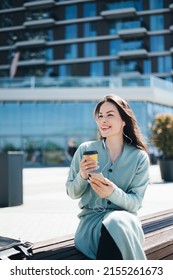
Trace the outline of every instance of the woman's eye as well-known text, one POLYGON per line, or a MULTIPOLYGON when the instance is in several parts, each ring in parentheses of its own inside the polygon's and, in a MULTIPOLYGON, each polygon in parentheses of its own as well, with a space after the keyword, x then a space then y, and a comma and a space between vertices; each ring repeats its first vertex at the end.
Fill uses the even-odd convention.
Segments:
POLYGON ((103 117, 101 114, 100 116, 98 116, 99 119, 103 117))

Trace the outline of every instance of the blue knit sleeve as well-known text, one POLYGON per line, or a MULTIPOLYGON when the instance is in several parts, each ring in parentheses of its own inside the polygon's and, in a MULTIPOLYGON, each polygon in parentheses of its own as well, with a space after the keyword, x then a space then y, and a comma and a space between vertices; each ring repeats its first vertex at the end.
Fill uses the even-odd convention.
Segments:
POLYGON ((133 177, 133 179, 130 185, 126 191, 126 192, 120 188, 116 185, 114 185, 114 190, 113 192, 107 199, 121 208, 127 211, 131 212, 135 212, 139 210, 142 206, 142 203, 146 189, 149 183, 149 159, 147 155, 143 154, 139 160, 137 169, 133 177))
POLYGON ((77 150, 73 158, 70 168, 68 176, 66 183, 66 187, 67 193, 72 199, 76 199, 81 198, 81 197, 85 191, 88 185, 88 182, 81 177, 80 172, 80 161, 81 161, 84 149, 83 145, 81 145, 77 150))

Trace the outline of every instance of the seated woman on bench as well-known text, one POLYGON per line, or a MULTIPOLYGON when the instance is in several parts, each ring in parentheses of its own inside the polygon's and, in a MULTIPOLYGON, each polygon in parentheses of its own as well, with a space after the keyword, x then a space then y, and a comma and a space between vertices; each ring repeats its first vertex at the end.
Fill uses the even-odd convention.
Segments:
POLYGON ((141 208, 145 192, 149 182, 149 159, 146 146, 140 133, 134 114, 126 101, 115 95, 108 95, 98 103, 95 109, 94 114, 100 135, 99 140, 86 142, 80 145, 73 158, 70 169, 66 185, 68 195, 73 199, 80 199, 79 206, 81 209, 79 216, 80 221, 75 236, 75 247, 91 259, 124 260, 144 260, 146 257, 143 248, 144 236, 140 221, 137 215, 137 211, 141 208), (82 153, 95 149, 98 153, 98 164, 99 166, 97 170, 94 160, 88 160, 82 153), (104 174, 101 179, 93 174, 95 171, 104 174))

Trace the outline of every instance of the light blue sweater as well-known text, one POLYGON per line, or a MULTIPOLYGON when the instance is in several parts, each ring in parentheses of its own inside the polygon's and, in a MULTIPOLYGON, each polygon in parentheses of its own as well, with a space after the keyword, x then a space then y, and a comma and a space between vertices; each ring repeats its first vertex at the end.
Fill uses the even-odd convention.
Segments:
POLYGON ((104 224, 118 246, 123 256, 123 259, 145 259, 145 255, 142 248, 144 237, 140 222, 136 214, 141 207, 145 192, 149 182, 149 159, 147 153, 131 145, 125 144, 122 153, 112 165, 106 146, 103 140, 99 140, 97 141, 92 141, 81 144, 74 156, 70 169, 66 185, 68 195, 74 199, 80 199, 79 204, 81 211, 79 215, 80 221, 75 237, 76 247, 89 257, 95 260, 102 223, 104 224), (98 150, 99 170, 102 174, 116 185, 114 191, 108 198, 99 198, 97 194, 93 191, 88 181, 83 179, 80 174, 80 169, 79 165, 82 158, 83 152, 89 150, 98 150))

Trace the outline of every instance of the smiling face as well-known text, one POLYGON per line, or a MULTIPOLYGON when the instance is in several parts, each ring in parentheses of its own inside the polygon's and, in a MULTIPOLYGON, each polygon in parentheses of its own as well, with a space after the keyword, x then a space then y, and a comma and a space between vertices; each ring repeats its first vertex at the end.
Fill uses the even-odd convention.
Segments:
POLYGON ((121 136, 122 138, 123 127, 125 124, 120 115, 116 106, 110 102, 104 102, 101 106, 96 119, 99 130, 103 138, 104 137, 108 138, 110 137, 114 137, 121 136))

